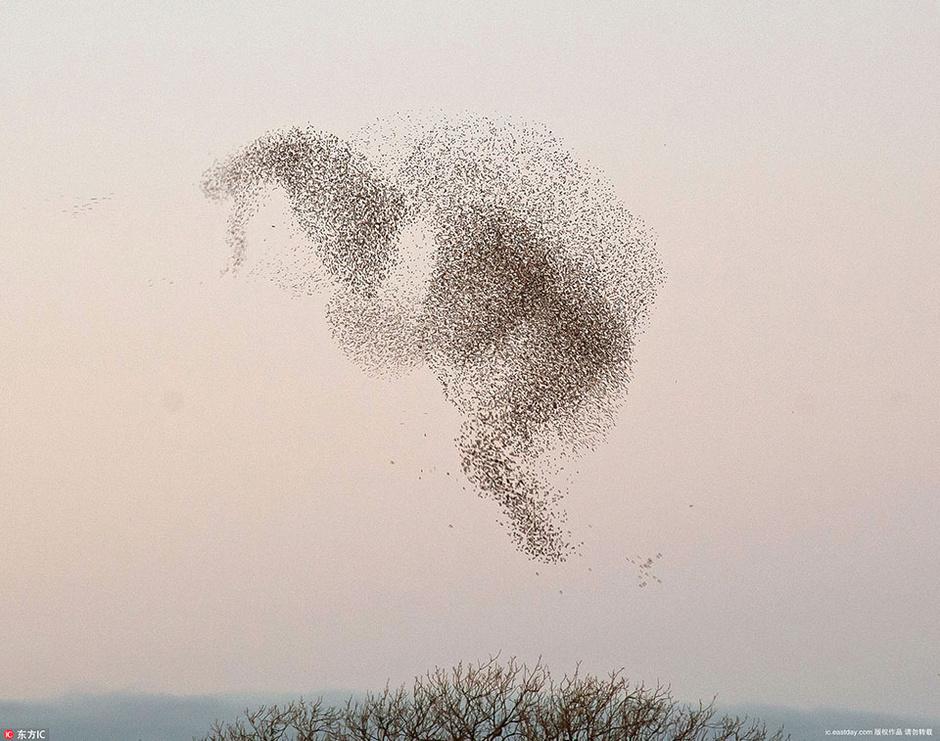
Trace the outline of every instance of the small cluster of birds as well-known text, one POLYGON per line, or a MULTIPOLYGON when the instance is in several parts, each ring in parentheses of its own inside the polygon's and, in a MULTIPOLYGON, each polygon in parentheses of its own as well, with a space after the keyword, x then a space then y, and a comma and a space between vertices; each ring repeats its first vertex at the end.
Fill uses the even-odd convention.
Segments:
POLYGON ((610 428, 631 376, 633 346, 664 275, 651 234, 618 200, 611 186, 596 172, 578 163, 549 130, 482 117, 382 120, 349 142, 307 126, 269 132, 205 173, 204 189, 209 197, 232 200, 228 231, 233 268, 246 260, 246 226, 271 186, 283 189, 304 242, 301 256, 280 263, 276 280, 301 294, 312 284, 309 255, 313 253, 335 289, 326 313, 336 339, 365 369, 382 372, 426 364, 464 419, 456 442, 464 475, 477 493, 499 504, 515 547, 530 558, 547 563, 562 562, 578 550, 559 504, 564 494, 545 473, 550 464, 592 448, 610 428), (431 255, 426 265, 403 247, 412 234, 424 234, 431 255))
POLYGON ((643 558, 642 556, 628 557, 625 559, 637 568, 638 587, 643 588, 647 587, 654 581, 661 584, 662 582, 658 576, 652 572, 655 562, 662 558, 662 553, 658 552, 654 557, 649 557, 643 558))
POLYGON ((74 218, 83 215, 113 199, 114 192, 101 196, 92 196, 83 201, 77 201, 69 208, 62 208, 59 212, 69 214, 74 218))

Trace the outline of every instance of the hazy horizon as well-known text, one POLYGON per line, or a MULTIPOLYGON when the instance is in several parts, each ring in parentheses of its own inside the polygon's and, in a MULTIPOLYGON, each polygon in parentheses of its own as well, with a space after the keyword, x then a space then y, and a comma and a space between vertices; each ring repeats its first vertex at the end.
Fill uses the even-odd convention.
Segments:
MULTIPOLYGON (((73 734, 83 733, 100 741, 127 741, 132 738, 142 741, 165 741, 169 738, 203 737, 215 720, 230 722, 248 710, 275 703, 285 704, 300 699, 301 693, 275 693, 232 695, 205 695, 187 696, 114 693, 105 695, 72 694, 35 701, 10 702, 0 699, 0 722, 10 726, 35 727, 42 725, 52 730, 68 727, 73 734)), ((769 731, 783 726, 795 741, 825 737, 825 730, 891 728, 940 728, 940 718, 918 715, 901 715, 820 707, 802 708, 766 705, 729 704, 718 700, 715 707, 720 715, 755 718, 765 723, 769 731)), ((357 693, 331 690, 322 692, 310 691, 301 694, 307 701, 321 696, 327 705, 342 705, 348 697, 362 697, 364 692, 357 693)), ((699 700, 678 698, 695 705, 699 700)), ((699 698, 708 703, 712 698, 699 698)))

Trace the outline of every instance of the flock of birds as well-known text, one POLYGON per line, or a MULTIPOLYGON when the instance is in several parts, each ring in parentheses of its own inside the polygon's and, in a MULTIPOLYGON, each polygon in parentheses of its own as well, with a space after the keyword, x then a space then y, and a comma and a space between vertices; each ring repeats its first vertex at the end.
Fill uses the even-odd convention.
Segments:
POLYGON ((637 569, 638 587, 644 588, 654 581, 661 584, 662 582, 658 576, 652 572, 655 562, 662 558, 662 553, 658 552, 655 556, 655 561, 653 556, 644 559, 641 555, 633 558, 627 556, 627 561, 634 565, 637 569))
MULTIPOLYGON (((651 586, 653 583, 662 584, 662 580, 655 570, 664 556, 661 551, 649 556, 636 555, 624 557, 626 562, 632 565, 636 572, 636 586, 641 589, 651 586)), ((441 473, 436 467, 418 469, 417 478, 420 482, 426 475, 441 473)), ((447 530, 454 530, 455 526, 453 522, 447 522, 447 530)), ((444 477, 451 477, 451 471, 443 470, 444 477)), ((534 576, 541 577, 541 571, 534 570, 534 576)), ((396 465, 395 459, 390 459, 389 464, 396 465)), ((593 572, 593 567, 586 567, 588 572, 593 572)), ((691 509, 695 506, 690 503, 686 506, 691 509)), ((592 524, 588 524, 587 528, 593 528, 592 524)), ((563 590, 559 589, 559 594, 564 594, 563 590)), ((467 489, 464 485, 461 490, 467 489)), ((422 434, 427 438, 427 433, 422 434)))
POLYGON ((114 192, 105 195, 97 196, 91 196, 86 199, 74 202, 70 208, 61 208, 59 213, 68 214, 73 218, 84 215, 93 210, 103 205, 114 198, 114 192))
POLYGON ((366 370, 378 373, 398 372, 424 363, 463 418, 456 444, 467 485, 499 505, 515 547, 534 561, 560 563, 578 551, 560 504, 564 493, 546 473, 560 462, 594 447, 611 427, 631 377, 633 347, 664 276, 651 233, 618 200, 609 182, 581 163, 546 129, 469 115, 461 118, 403 119, 377 122, 348 141, 315 129, 296 127, 267 133, 205 172, 203 184, 207 196, 232 201, 227 232, 235 270, 247 256, 247 225, 272 188, 285 193, 301 241, 291 254, 282 256, 272 276, 284 287, 303 295, 326 285, 332 288, 326 315, 336 340, 366 370))

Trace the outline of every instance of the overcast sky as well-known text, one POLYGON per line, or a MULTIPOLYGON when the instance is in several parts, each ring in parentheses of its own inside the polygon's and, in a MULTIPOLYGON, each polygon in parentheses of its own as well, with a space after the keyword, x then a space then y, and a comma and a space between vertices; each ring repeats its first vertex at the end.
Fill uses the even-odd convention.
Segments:
MULTIPOLYGON (((667 680, 680 697, 923 714, 940 713, 940 208, 940 6, 935 2, 758 3, 69 3, 5 0, 0 9, 0 698, 35 698, 69 690, 201 693, 366 688, 407 679, 430 666, 502 653, 546 660, 555 671, 624 667, 636 680, 667 680), (460 421, 426 370, 394 381, 367 377, 331 341, 320 298, 296 298, 247 273, 219 276, 228 259, 224 208, 203 198, 197 183, 207 165, 270 128, 306 122, 345 137, 379 116, 429 110, 513 115, 549 125, 580 159, 606 170, 626 205, 655 229, 668 278, 639 346, 631 393, 606 444, 578 462, 566 506, 585 555, 558 568, 535 565, 514 551, 492 504, 461 490, 453 441, 460 421), (628 557, 656 554, 659 583, 640 590, 628 557)), ((251 234, 277 250, 277 201, 251 234)))

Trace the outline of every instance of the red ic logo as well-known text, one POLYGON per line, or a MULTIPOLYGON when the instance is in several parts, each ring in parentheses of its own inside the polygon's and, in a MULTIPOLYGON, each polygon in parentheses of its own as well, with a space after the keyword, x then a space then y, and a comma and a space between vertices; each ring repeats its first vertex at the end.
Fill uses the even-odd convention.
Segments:
POLYGON ((3 739, 8 740, 13 739, 15 738, 15 734, 13 730, 11 729, 6 729, 3 733, 3 739))

